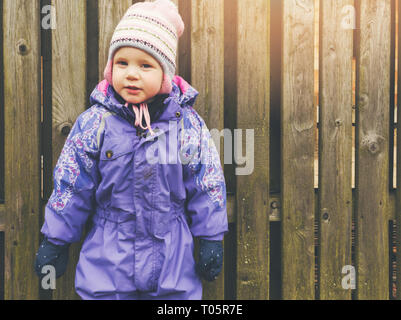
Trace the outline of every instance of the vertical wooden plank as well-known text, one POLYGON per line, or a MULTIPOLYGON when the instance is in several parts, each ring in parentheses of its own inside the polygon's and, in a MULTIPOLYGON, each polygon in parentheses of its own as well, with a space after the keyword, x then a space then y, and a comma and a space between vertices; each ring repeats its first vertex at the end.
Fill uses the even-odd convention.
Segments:
POLYGON ((5 191, 5 187, 4 174, 5 176, 4 165, 5 158, 4 149, 4 133, 5 135, 4 126, 4 77, 3 54, 4 50, 3 45, 3 28, 1 27, 3 24, 3 1, 0 1, 0 107, 0 165, 0 203, 4 203, 5 194, 4 189, 5 191))
POLYGON ((179 11, 185 25, 185 29, 183 34, 180 38, 178 43, 177 64, 177 68, 176 73, 183 77, 186 81, 191 82, 191 10, 192 2, 187 0, 175 0, 175 3, 178 3, 179 11))
MULTIPOLYGON (((391 36, 390 45, 390 71, 389 108, 390 106, 389 115, 389 193, 389 201, 394 204, 396 183, 396 134, 395 118, 396 84, 397 69, 396 64, 396 49, 397 23, 396 19, 397 5, 398 0, 390 0, 390 32, 391 36)), ((396 210, 390 210, 387 212, 388 220, 388 229, 389 233, 388 238, 389 252, 389 284, 388 288, 389 292, 389 299, 394 300, 397 298, 396 277, 397 264, 396 259, 397 241, 397 231, 396 210)))
POLYGON ((40 119, 40 13, 38 1, 24 0, 3 0, 3 27, 4 37, 3 41, 4 51, 4 85, 5 129, 5 183, 7 187, 5 198, 5 292, 5 299, 38 299, 38 279, 33 269, 35 254, 39 240, 40 190, 40 146, 39 141, 40 119))
POLYGON ((391 0, 364 0, 359 2, 360 27, 357 54, 357 110, 356 163, 356 185, 357 201, 356 205, 357 225, 357 290, 359 299, 389 299, 389 291, 388 217, 389 199, 389 129, 390 55, 391 33, 390 16, 391 0))
POLYGON ((5 281, 4 274, 4 267, 5 263, 4 256, 5 256, 4 251, 5 247, 4 238, 4 205, 0 205, 0 300, 4 300, 4 292, 5 286, 4 279, 5 281))
MULTIPOLYGON (((396 143, 395 138, 396 135, 394 123, 395 109, 395 86, 396 66, 395 62, 396 56, 395 57, 396 51, 395 47, 396 45, 396 15, 395 17, 396 9, 396 0, 390 0, 390 35, 391 37, 389 51, 390 49, 390 71, 389 78, 390 76, 389 97, 390 102, 389 105, 389 124, 390 122, 389 131, 389 190, 394 191, 396 182, 395 162, 396 158, 395 153, 396 152, 395 143, 396 143)), ((388 216, 389 220, 395 220, 395 211, 391 212, 388 212, 388 216)))
POLYGON ((207 0, 202 1, 196 0, 192 0, 191 51, 191 60, 192 84, 200 92, 197 102, 196 108, 207 124, 209 128, 223 129, 224 123, 224 111, 223 107, 224 101, 224 0, 218 0, 217 1, 207 0))
POLYGON ((0 204, 0 232, 3 231, 4 231, 5 227, 5 206, 4 204, 0 204))
POLYGON ((4 300, 5 299, 4 294, 4 286, 5 288, 4 279, 4 270, 5 260, 4 262, 5 255, 4 248, 5 250, 4 237, 4 232, 2 231, 0 231, 0 300, 4 300))
POLYGON ((283 9, 283 49, 282 72, 282 116, 281 120, 282 136, 282 243, 283 289, 283 299, 314 299, 314 220, 315 214, 314 197, 314 148, 315 144, 314 75, 314 0, 301 1, 297 0, 282 1, 283 9))
POLYGON ((352 188, 351 183, 352 175, 352 70, 353 44, 353 28, 345 29, 343 8, 347 6, 353 8, 353 0, 342 0, 332 1, 320 0, 320 76, 319 105, 320 109, 319 172, 319 216, 321 234, 320 243, 320 296, 321 300, 336 299, 351 299, 351 290, 344 290, 341 285, 343 265, 351 265, 352 188))
MULTIPOLYGON (((219 131, 223 129, 224 125, 224 0, 192 0, 191 6, 191 81, 193 86, 200 92, 195 107, 208 126, 209 130, 216 129, 219 131)), ((224 273, 223 271, 215 282, 211 283, 203 282, 203 299, 224 299, 224 273)), ((220 148, 221 160, 223 155, 222 148, 220 148)))
POLYGON ((176 74, 178 74, 182 77, 188 81, 190 81, 190 77, 188 77, 188 69, 190 69, 190 51, 191 47, 190 43, 190 22, 191 10, 190 12, 191 5, 191 1, 185 0, 171 0, 177 7, 182 18, 185 26, 184 33, 180 38, 178 42, 177 54, 176 65, 176 74))
POLYGON ((103 0, 99 0, 99 5, 98 9, 99 15, 99 81, 103 80, 104 69, 107 62, 110 43, 112 36, 117 25, 122 18, 128 8, 132 5, 133 1, 131 0, 121 0, 117 1, 103 0))
MULTIPOLYGON (((87 49, 87 63, 86 67, 87 71, 87 89, 86 104, 87 108, 91 107, 90 102, 90 96, 96 86, 99 82, 100 75, 99 74, 99 56, 101 55, 99 52, 99 0, 86 0, 86 23, 87 27, 86 31, 87 43, 86 41, 87 49)), ((103 69, 101 74, 103 75, 103 69)))
POLYGON ((401 15, 401 7, 400 2, 396 1, 398 17, 397 24, 398 37, 396 38, 397 44, 397 54, 398 52, 397 61, 397 87, 396 118, 397 123, 396 132, 396 192, 396 238, 397 247, 396 252, 396 259, 397 263, 396 274, 396 289, 397 287, 396 297, 399 301, 401 298, 401 131, 400 127, 401 121, 401 112, 398 111, 401 109, 401 101, 399 93, 401 86, 401 74, 399 71, 401 67, 401 43, 400 39, 401 31, 401 25, 400 21, 401 15))
MULTIPOLYGON (((52 136, 52 149, 53 169, 56 164, 68 133, 79 114, 85 111, 86 95, 86 1, 53 0, 52 4, 55 8, 57 20, 57 26, 52 33, 52 136)), ((53 297, 55 299, 77 299, 78 297, 75 293, 74 285, 75 281, 75 269, 79 256, 80 244, 73 244, 70 248, 70 257, 67 271, 63 277, 57 279, 56 288, 53 297)))
POLYGON ((269 22, 270 8, 270 1, 261 0, 253 1, 251 6, 247 1, 238 0, 237 4, 238 8, 237 67, 237 128, 242 131, 243 141, 235 141, 236 146, 242 144, 242 150, 246 150, 245 142, 246 129, 252 129, 254 134, 254 141, 246 141, 246 144, 254 143, 254 154, 247 154, 247 163, 254 160, 254 166, 252 174, 240 175, 236 171, 237 185, 236 189, 237 213, 237 299, 269 299, 269 141, 270 77, 270 26, 269 22))

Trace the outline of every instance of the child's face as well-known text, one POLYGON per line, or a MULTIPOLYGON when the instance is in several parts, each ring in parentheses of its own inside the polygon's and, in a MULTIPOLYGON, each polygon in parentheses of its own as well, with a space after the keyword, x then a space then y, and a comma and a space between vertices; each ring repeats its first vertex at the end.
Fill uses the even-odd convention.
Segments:
POLYGON ((114 56, 112 76, 113 86, 116 92, 127 102, 135 104, 141 103, 153 97, 158 94, 161 88, 163 77, 163 72, 162 68, 156 59, 140 49, 129 47, 123 47, 118 50, 114 56))

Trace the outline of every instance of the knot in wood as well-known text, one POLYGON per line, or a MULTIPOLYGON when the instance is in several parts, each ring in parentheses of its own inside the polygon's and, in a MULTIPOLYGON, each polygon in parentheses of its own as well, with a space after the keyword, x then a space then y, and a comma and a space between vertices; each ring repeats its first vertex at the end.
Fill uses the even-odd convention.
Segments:
POLYGON ((296 5, 303 9, 308 13, 311 13, 312 11, 312 3, 311 1, 303 0, 296 0, 296 5))
POLYGON ((211 27, 209 27, 207 28, 207 32, 210 34, 214 34, 216 30, 212 25, 211 27))
POLYGON ((29 53, 30 49, 25 39, 19 39, 17 43, 17 50, 18 54, 22 55, 23 56, 27 55, 29 53))
POLYGON ((376 142, 371 142, 369 145, 369 151, 373 154, 375 154, 379 149, 379 144, 376 142))
POLYGON ((329 219, 329 215, 328 210, 329 209, 326 208, 322 209, 322 218, 326 223, 329 219))
POLYGON ((366 149, 372 154, 376 154, 380 152, 381 148, 381 143, 384 139, 384 138, 376 134, 367 134, 362 140, 362 147, 366 149))
POLYGON ((364 105, 368 104, 369 99, 367 95, 365 94, 361 94, 359 100, 360 107, 361 106, 366 106, 364 105))
POLYGON ((336 58, 336 49, 334 45, 330 45, 329 50, 329 55, 332 59, 336 58))
POLYGON ((342 125, 343 121, 340 119, 336 119, 335 121, 335 125, 336 127, 340 127, 342 125))
POLYGON ((59 134, 63 135, 64 136, 68 136, 72 128, 72 123, 67 121, 62 123, 58 126, 58 130, 59 134))

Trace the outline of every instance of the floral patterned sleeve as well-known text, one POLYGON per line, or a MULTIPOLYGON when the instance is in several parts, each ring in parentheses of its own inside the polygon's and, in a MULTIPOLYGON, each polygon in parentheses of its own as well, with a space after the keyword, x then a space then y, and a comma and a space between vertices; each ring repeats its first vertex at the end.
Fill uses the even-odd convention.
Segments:
POLYGON ((79 241, 86 221, 92 212, 95 199, 95 194, 98 183, 97 159, 98 155, 103 110, 94 106, 83 113, 78 117, 73 127, 66 140, 53 173, 54 188, 45 209, 45 222, 41 231, 50 241, 56 244, 63 244, 79 241))
POLYGON ((222 240, 224 235, 228 230, 226 203, 226 188, 224 176, 218 153, 210 133, 204 121, 192 107, 188 107, 184 114, 181 131, 180 152, 182 162, 184 166, 184 181, 187 192, 187 213, 190 217, 191 223, 190 228, 193 236, 211 240, 222 240))

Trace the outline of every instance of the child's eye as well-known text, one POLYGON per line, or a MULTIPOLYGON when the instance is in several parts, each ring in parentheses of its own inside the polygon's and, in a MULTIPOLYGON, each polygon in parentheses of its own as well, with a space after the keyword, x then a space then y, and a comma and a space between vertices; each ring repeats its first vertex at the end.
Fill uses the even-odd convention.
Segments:
POLYGON ((127 65, 128 64, 124 61, 118 61, 117 64, 123 65, 127 65))
POLYGON ((149 64, 143 64, 142 66, 145 68, 150 68, 153 67, 149 64))

